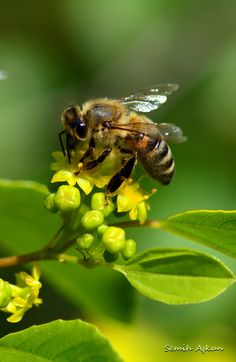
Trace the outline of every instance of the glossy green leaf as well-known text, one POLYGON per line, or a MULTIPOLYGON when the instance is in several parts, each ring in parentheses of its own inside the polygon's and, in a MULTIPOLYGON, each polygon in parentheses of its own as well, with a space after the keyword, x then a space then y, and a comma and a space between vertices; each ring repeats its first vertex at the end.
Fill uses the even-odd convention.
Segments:
MULTIPOLYGON (((5 255, 22 254, 35 251, 43 247, 52 237, 59 228, 61 224, 61 220, 57 214, 51 214, 44 209, 43 202, 44 197, 48 192, 46 186, 30 181, 20 181, 0 180, 0 243, 5 255)), ((113 271, 102 268, 98 268, 96 270, 88 270, 77 265, 63 264, 56 262, 47 261, 41 263, 42 274, 42 278, 51 284, 54 289, 61 294, 63 298, 68 300, 88 314, 103 314, 119 320, 126 321, 132 319, 135 300, 133 290, 124 278, 113 271)))
POLYGON ((195 210, 181 213, 171 216, 160 222, 160 228, 169 231, 198 242, 232 257, 236 258, 236 211, 212 210, 195 210))
POLYGON ((217 259, 206 254, 186 249, 172 249, 154 248, 137 255, 131 259, 124 266, 116 265, 115 269, 123 273, 131 284, 142 294, 152 299, 170 304, 183 304, 204 302, 217 296, 230 286, 234 281, 234 277, 231 271, 221 262, 217 259))
POLYGON ((10 334, 0 339, 0 348, 1 360, 5 362, 18 361, 18 362, 33 361, 41 362, 52 361, 62 362, 71 361, 90 362, 94 361, 99 362, 116 362, 121 361, 116 352, 112 348, 109 341, 93 326, 80 320, 68 321, 58 320, 50 323, 31 327, 22 331, 10 334))
POLYGON ((53 235, 53 233, 60 227, 60 221, 58 217, 45 211, 43 204, 43 199, 48 192, 46 186, 40 184, 35 182, 27 181, 22 181, 0 180, 0 241, 3 248, 8 252, 25 253, 35 251, 42 247, 53 235))

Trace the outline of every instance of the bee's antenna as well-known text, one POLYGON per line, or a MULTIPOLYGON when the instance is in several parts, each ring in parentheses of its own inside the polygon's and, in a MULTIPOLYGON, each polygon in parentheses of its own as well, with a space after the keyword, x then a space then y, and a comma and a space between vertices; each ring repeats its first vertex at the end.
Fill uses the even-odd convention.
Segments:
POLYGON ((59 136, 59 140, 62 151, 63 151, 63 155, 65 156, 65 150, 62 139, 62 136, 65 132, 65 130, 64 130, 60 132, 58 136, 59 136))

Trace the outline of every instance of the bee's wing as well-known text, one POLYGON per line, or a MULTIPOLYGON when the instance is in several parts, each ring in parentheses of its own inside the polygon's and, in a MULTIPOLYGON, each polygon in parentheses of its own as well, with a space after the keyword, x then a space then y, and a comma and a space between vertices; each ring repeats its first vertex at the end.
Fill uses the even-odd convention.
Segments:
POLYGON ((158 129, 164 138, 167 142, 177 143, 181 143, 186 141, 187 139, 187 137, 185 137, 181 128, 173 124, 169 123, 158 123, 156 125, 158 129))
POLYGON ((161 123, 157 124, 153 123, 133 122, 135 123, 120 124, 114 125, 110 128, 114 129, 118 129, 135 133, 141 133, 148 136, 152 138, 162 138, 166 140, 167 142, 180 143, 186 141, 187 138, 184 136, 182 130, 177 126, 173 124, 165 123, 161 123))
POLYGON ((130 109, 140 112, 149 112, 158 109, 162 104, 166 102, 167 96, 178 89, 178 84, 161 84, 163 85, 158 85, 147 89, 141 90, 135 93, 128 96, 125 96, 119 99, 120 101, 130 109))

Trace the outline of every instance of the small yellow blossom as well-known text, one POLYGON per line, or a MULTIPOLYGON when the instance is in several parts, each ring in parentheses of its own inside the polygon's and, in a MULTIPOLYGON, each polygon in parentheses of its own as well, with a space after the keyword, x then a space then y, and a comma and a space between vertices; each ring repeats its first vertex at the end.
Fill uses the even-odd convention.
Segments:
POLYGON ((51 170, 56 171, 52 178, 51 183, 60 182, 67 182, 70 186, 74 186, 76 184, 88 195, 92 190, 94 186, 100 188, 104 188, 116 172, 118 166, 119 168, 120 160, 116 158, 114 154, 109 155, 107 159, 100 165, 90 170, 82 170, 82 164, 78 163, 78 161, 82 156, 84 152, 84 146, 82 149, 72 152, 71 159, 71 164, 68 163, 67 156, 63 155, 63 153, 59 151, 54 152, 52 154, 56 161, 51 164, 51 170))
POLYGON ((31 275, 25 272, 21 272, 16 274, 16 279, 17 285, 11 285, 12 292, 12 296, 11 300, 5 308, 1 308, 2 311, 13 314, 7 318, 8 322, 15 323, 20 321, 23 317, 26 311, 33 307, 33 305, 37 306, 42 303, 42 299, 38 297, 40 289, 42 285, 39 279, 40 274, 38 268, 34 267, 31 275))
POLYGON ((139 220, 140 224, 142 224, 146 221, 147 217, 147 211, 149 207, 146 202, 153 193, 156 192, 156 188, 152 190, 151 195, 142 190, 138 182, 133 182, 130 178, 119 190, 117 198, 117 212, 129 212, 129 218, 132 220, 139 220))

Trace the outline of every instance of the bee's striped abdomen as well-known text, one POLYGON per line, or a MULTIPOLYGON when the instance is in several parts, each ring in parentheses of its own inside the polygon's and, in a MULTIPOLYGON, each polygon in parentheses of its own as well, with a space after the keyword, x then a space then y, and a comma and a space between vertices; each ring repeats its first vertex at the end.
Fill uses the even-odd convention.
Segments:
POLYGON ((169 184, 173 176, 175 169, 175 165, 173 157, 170 149, 166 142, 162 139, 158 139, 156 143, 152 149, 147 151, 144 149, 138 152, 138 157, 143 166, 150 175, 152 177, 160 182, 165 185, 169 184))

